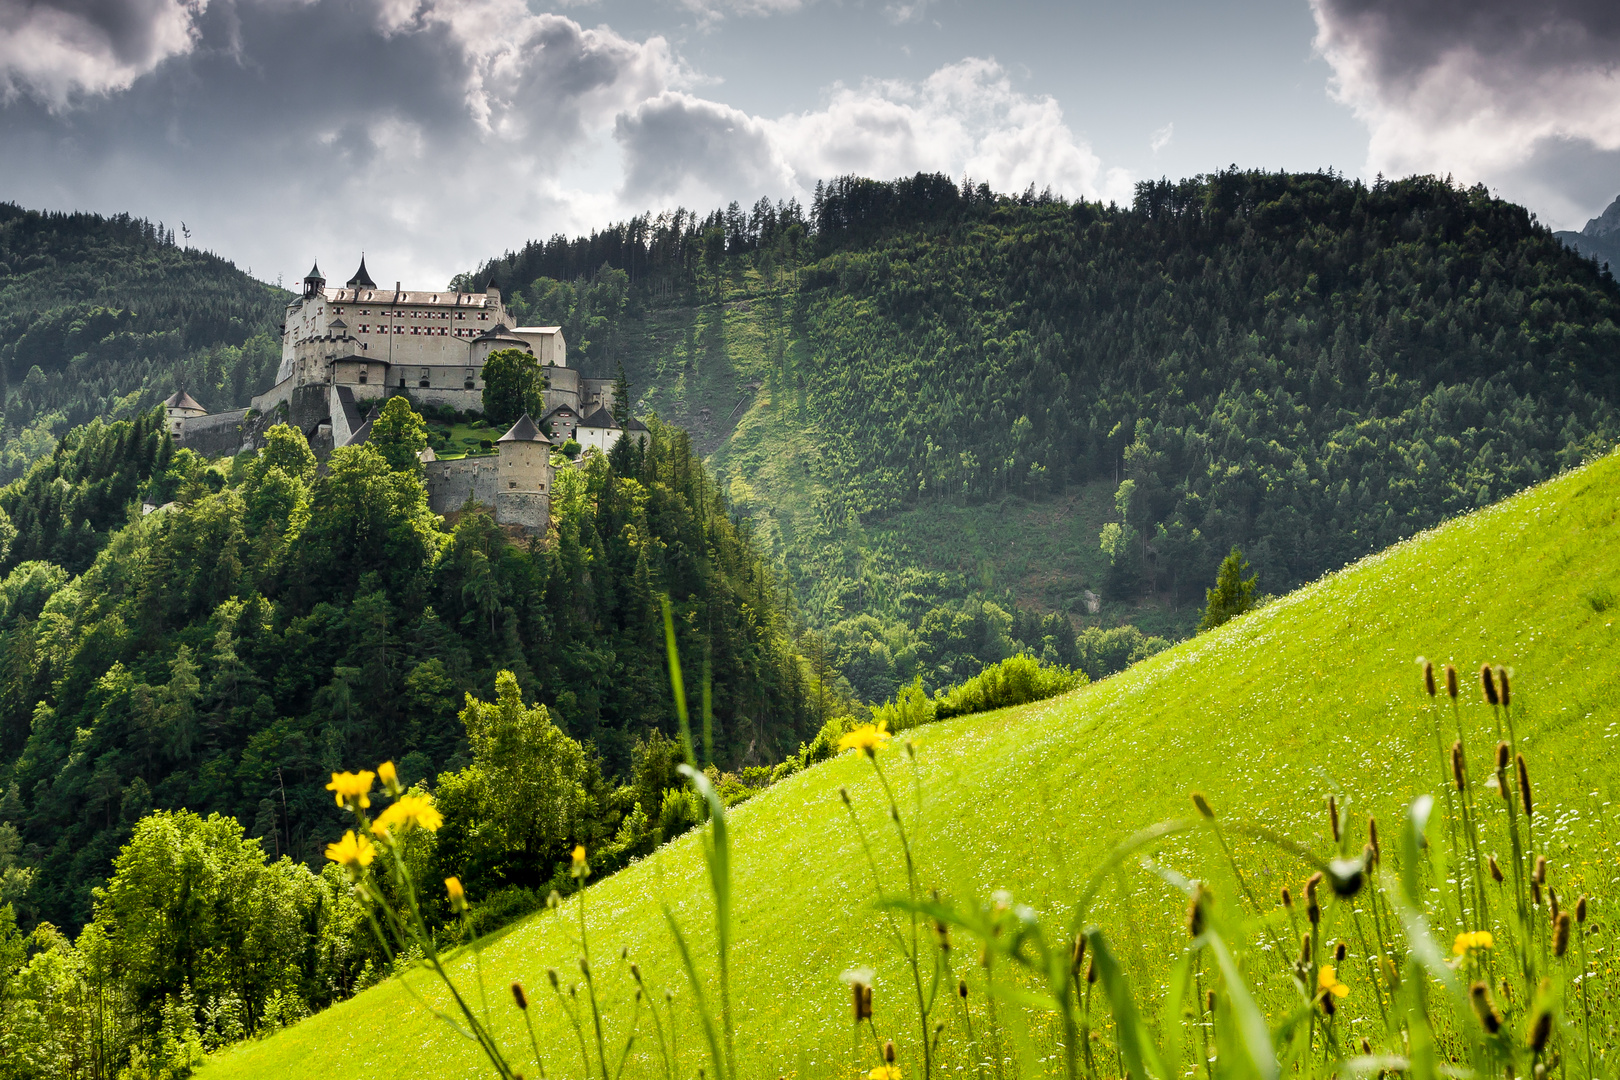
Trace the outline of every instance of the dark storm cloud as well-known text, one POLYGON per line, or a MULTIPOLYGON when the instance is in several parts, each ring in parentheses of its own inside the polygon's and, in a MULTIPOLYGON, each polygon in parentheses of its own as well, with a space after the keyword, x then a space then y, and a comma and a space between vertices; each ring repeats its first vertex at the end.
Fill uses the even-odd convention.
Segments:
POLYGON ((1311 0, 1318 28, 1316 45, 1334 69, 1334 95, 1351 106, 1370 131, 1368 170, 1399 174, 1419 171, 1448 173, 1498 186, 1510 197, 1537 200, 1550 218, 1567 222, 1601 208, 1620 186, 1620 175, 1614 175, 1614 152, 1620 149, 1620 3, 1599 0, 1311 0), (1590 191, 1611 193, 1593 205, 1590 191))
POLYGON ((60 108, 74 95, 122 89, 166 59, 189 50, 194 40, 193 19, 207 0, 185 3, 167 0, 0 0, 0 93, 8 100, 26 92, 60 108))

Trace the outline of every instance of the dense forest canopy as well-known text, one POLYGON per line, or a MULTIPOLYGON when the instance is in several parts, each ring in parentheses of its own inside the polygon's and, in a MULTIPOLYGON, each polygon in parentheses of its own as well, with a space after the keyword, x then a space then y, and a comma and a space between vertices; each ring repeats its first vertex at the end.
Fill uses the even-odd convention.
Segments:
POLYGON ((1369 185, 1334 175, 1238 171, 1140 185, 1131 207, 1068 202, 1031 190, 1016 198, 936 175, 885 182, 846 177, 819 188, 807 215, 790 205, 636 219, 585 238, 536 243, 483 267, 518 303, 563 294, 576 306, 547 309, 562 321, 611 287, 624 329, 598 353, 603 366, 624 361, 645 387, 660 343, 636 338, 666 304, 776 303, 781 340, 762 352, 771 405, 794 400, 816 442, 814 502, 780 552, 793 569, 801 605, 812 622, 831 625, 863 612, 914 624, 928 607, 915 566, 880 549, 845 557, 862 530, 908 508, 1047 499, 1085 483, 1113 493, 1112 528, 1099 537, 1108 571, 1090 584, 1111 600, 1179 603, 1191 613, 1234 544, 1245 552, 1268 591, 1282 590, 1580 461, 1620 435, 1620 288, 1597 263, 1569 250, 1521 206, 1426 176, 1369 185), (922 596, 923 609, 872 597, 922 596))
POLYGON ((597 776, 628 777, 638 740, 671 728, 660 596, 670 596, 679 644, 708 678, 715 762, 773 764, 821 726, 826 706, 771 571, 680 432, 657 424, 646 448, 627 440, 579 468, 559 468, 554 487, 555 535, 546 542, 517 540, 478 508, 445 521, 430 512, 415 457, 393 466, 381 441, 335 450, 322 470, 296 428, 275 426, 263 451, 209 464, 188 450, 172 451, 158 411, 81 431, 5 493, 21 523, 19 555, 0 582, 0 759, 0 815, 19 831, 23 862, 38 872, 21 914, 71 926, 90 918, 90 894, 134 821, 154 807, 231 814, 277 849, 314 864, 341 820, 319 788, 322 776, 347 762, 395 759, 413 782, 468 764, 470 751, 460 715, 467 692, 491 698, 501 670, 569 736, 589 746, 597 776), (112 532, 69 528, 41 542, 36 525, 48 498, 93 514, 110 489, 129 493, 134 515, 112 532))
POLYGON ((279 357, 279 326, 288 294, 249 277, 220 256, 176 244, 172 229, 124 214, 111 217, 82 213, 43 213, 0 202, 0 482, 14 478, 51 447, 55 436, 94 417, 128 417, 182 387, 212 411, 247 405, 248 397, 270 385, 279 357))

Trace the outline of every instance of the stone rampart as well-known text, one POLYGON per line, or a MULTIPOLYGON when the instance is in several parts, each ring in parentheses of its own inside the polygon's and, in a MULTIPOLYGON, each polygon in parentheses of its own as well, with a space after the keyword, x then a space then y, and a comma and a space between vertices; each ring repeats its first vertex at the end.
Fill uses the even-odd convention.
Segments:
POLYGON ((251 444, 253 434, 246 430, 247 409, 240 409, 228 412, 183 418, 180 422, 179 444, 209 458, 225 455, 233 455, 243 448, 245 442, 251 444))
POLYGON ((447 460, 436 460, 424 464, 424 482, 427 489, 429 506, 433 512, 442 514, 461 510, 469 500, 475 500, 489 507, 494 507, 498 480, 498 458, 494 454, 447 460))

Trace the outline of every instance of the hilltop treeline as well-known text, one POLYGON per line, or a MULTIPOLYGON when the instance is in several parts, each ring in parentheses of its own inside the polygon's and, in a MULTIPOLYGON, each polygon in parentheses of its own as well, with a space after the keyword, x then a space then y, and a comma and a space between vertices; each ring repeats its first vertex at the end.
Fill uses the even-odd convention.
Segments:
POLYGON ((217 255, 176 244, 172 229, 124 214, 111 217, 82 213, 43 213, 0 202, 0 474, 0 482, 18 476, 67 429, 96 417, 126 417, 182 387, 212 411, 238 406, 269 384, 280 356, 276 336, 288 294, 254 280, 217 255))
MULTIPOLYGON (((315 863, 342 821, 320 784, 342 762, 396 760, 412 781, 467 765, 470 751, 459 715, 467 692, 493 699, 497 671, 510 670, 526 699, 544 703, 560 729, 586 746, 598 784, 630 774, 637 741, 671 726, 660 595, 672 597, 675 633, 690 665, 694 716, 704 674, 711 685, 713 760, 775 762, 821 726, 826 708, 771 573, 680 432, 657 425, 646 449, 624 439, 611 455, 557 471, 550 542, 516 541, 479 509, 446 526, 431 513, 416 469, 395 470, 373 444, 335 450, 323 472, 297 430, 276 426, 264 451, 210 464, 169 444, 156 412, 73 436, 59 454, 5 492, 24 545, 0 589, 0 817, 21 839, 5 857, 34 872, 32 889, 13 899, 23 920, 75 925, 90 918, 90 896, 133 823, 154 807, 235 816, 272 850, 315 863), (136 515, 85 557, 72 522, 51 544, 32 540, 49 496, 83 514, 130 485, 156 511, 136 515)), ((595 823, 610 836, 620 823, 606 810, 595 823)))
MULTIPOLYGON (((1241 546, 1269 589, 1283 589, 1576 463, 1620 436, 1620 289, 1603 269, 1566 248, 1522 207, 1430 176, 1367 184, 1335 175, 1232 170, 1191 180, 1140 184, 1130 207, 1066 201, 1030 190, 1015 198, 929 174, 890 182, 845 177, 821 187, 803 219, 771 207, 644 220, 575 241, 556 239, 485 267, 519 298, 555 295, 560 282, 584 291, 620 273, 618 311, 632 316, 678 276, 695 304, 719 299, 710 281, 756 274, 767 294, 785 301, 779 387, 793 387, 821 435, 819 517, 830 524, 822 548, 838 548, 838 523, 941 500, 973 504, 1015 495, 1039 500, 1074 484, 1102 481, 1115 490, 1115 528, 1099 539, 1111 567, 1099 590, 1115 600, 1151 595, 1195 605, 1228 550, 1241 546)), ((798 559, 801 601, 812 620, 847 615, 847 598, 866 592, 837 565, 819 565, 798 559)), ((604 363, 648 349, 627 338, 603 351, 604 363)))

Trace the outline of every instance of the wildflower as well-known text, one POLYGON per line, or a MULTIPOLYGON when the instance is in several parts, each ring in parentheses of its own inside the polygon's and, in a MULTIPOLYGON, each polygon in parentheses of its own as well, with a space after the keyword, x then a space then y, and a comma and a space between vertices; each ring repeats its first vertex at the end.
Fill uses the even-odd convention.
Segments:
POLYGON ((362 771, 358 773, 332 773, 332 782, 326 785, 326 789, 335 792, 335 800, 338 807, 355 806, 363 809, 370 807, 369 794, 375 774, 369 771, 362 771))
POLYGON ((868 1074, 869 1080, 901 1080, 903 1073, 897 1065, 887 1064, 873 1068, 868 1074))
POLYGON ((371 832, 387 840, 395 830, 406 831, 412 828, 421 828, 429 832, 435 832, 443 823, 442 814, 434 807, 431 797, 424 795, 405 794, 401 796, 378 815, 371 825, 371 832))
POLYGON ((465 911, 468 907, 464 887, 457 877, 452 876, 445 879, 444 881, 452 911, 458 913, 465 911))
POLYGON ((589 875, 590 871, 586 858, 586 850, 584 845, 576 845, 572 852, 570 870, 570 876, 577 878, 583 878, 589 875))
POLYGON ((1325 965, 1320 968, 1318 975, 1318 989, 1320 994, 1340 998, 1348 996, 1350 988, 1338 979, 1335 965, 1325 965))
POLYGON ((1454 956, 1464 956, 1475 951, 1491 949, 1495 943, 1492 933, 1488 931, 1466 931, 1457 934, 1455 938, 1452 951, 1454 956))
POLYGON ((859 749, 870 757, 875 756, 875 750, 885 745, 891 737, 887 730, 887 720, 881 720, 876 724, 867 724, 858 726, 840 739, 839 750, 859 749))
POLYGON ((397 796, 402 790, 398 780, 396 767, 392 761, 386 761, 377 767, 376 774, 385 792, 391 796, 397 796))
POLYGON ((326 847, 326 857, 330 860, 344 866, 352 871, 367 866, 375 857, 376 849, 366 837, 349 830, 344 835, 342 839, 326 847))

